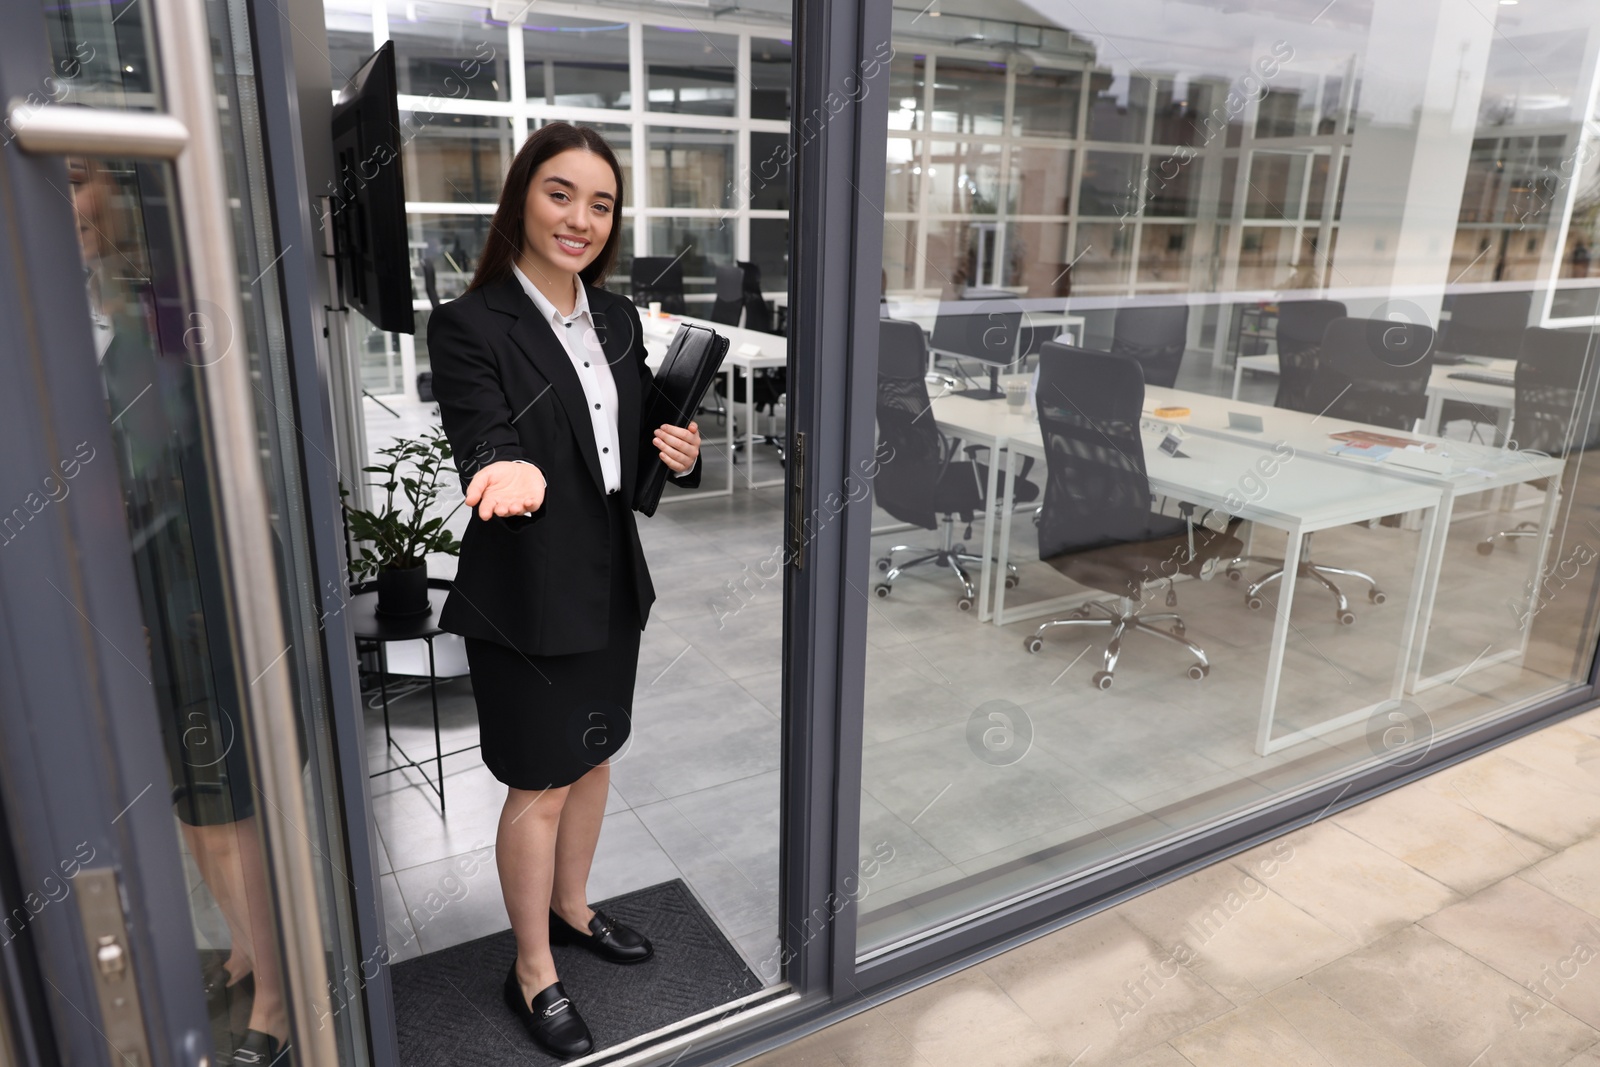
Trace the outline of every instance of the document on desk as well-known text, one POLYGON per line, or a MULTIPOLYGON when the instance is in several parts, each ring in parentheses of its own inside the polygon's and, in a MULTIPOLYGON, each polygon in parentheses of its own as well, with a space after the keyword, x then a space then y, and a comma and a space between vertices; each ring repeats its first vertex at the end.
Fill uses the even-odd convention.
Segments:
POLYGON ((1360 458, 1376 462, 1388 459, 1398 450, 1430 451, 1435 447, 1433 443, 1421 441, 1411 438, 1369 431, 1346 431, 1328 435, 1335 443, 1326 450, 1330 455, 1360 458))

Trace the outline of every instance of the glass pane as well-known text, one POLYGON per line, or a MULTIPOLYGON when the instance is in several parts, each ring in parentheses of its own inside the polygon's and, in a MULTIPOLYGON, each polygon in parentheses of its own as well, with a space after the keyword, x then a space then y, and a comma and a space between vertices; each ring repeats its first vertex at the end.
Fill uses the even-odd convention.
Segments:
POLYGON ((1249 191, 1246 203, 1246 218, 1289 220, 1301 217, 1303 191, 1306 172, 1306 156, 1298 154, 1269 153, 1259 152, 1252 156, 1249 191))
MULTIPOLYGON (((734 259, 733 227, 726 219, 650 218, 649 223, 650 256, 676 258, 682 267, 686 294, 710 294, 714 288, 715 267, 732 263, 734 259)), ((702 302, 698 305, 704 310, 709 310, 709 302, 702 302)), ((697 305, 691 304, 691 314, 697 305)))
POLYGON ((1200 193, 1204 171, 1204 161, 1197 157, 1168 155, 1164 157, 1152 157, 1145 178, 1145 214, 1150 216, 1169 217, 1175 216, 1194 217, 1200 214, 1200 193))
POLYGON ((887 216, 884 223, 884 259, 881 272, 883 292, 887 295, 911 297, 917 295, 917 222, 887 216))
POLYGON ((1189 225, 1159 225, 1146 222, 1141 229, 1137 286, 1144 291, 1180 290, 1188 287, 1190 263, 1192 259, 1196 227, 1189 225))
POLYGON ((1081 223, 1077 226, 1075 246, 1070 260, 1073 292, 1084 293, 1126 291, 1130 278, 1133 244, 1134 226, 1114 223, 1081 223))
POLYGON ((133 6, 108 4, 101 6, 47 5, 46 28, 53 62, 50 81, 41 85, 38 103, 86 105, 121 110, 156 110, 162 107, 161 89, 153 60, 156 54, 148 13, 130 13, 133 6))
MULTIPOLYGON (((486 214, 458 215, 413 214, 408 217, 408 240, 420 267, 423 260, 431 261, 435 273, 437 289, 442 302, 453 299, 465 292, 474 272, 489 230, 491 216, 486 214)), ((373 348, 378 343, 369 337, 359 348, 365 352, 382 353, 383 347, 373 348)))
POLYGON ((628 22, 619 21, 601 22, 540 13, 532 13, 523 28, 526 89, 529 100, 552 105, 593 108, 626 108, 632 105, 629 70, 628 22))
POLYGON ((1015 78, 1015 94, 1013 108, 1013 131, 1018 134, 1075 137, 1077 133, 1079 102, 1082 90, 1083 73, 1078 70, 1062 70, 1037 67, 1031 70, 1018 69, 1015 78))
POLYGON ((484 116, 400 112, 401 126, 410 135, 402 150, 407 198, 413 201, 437 203, 448 202, 493 204, 498 201, 501 184, 514 154, 511 120, 484 116))
MULTIPOLYGON (((896 856, 861 903, 858 950, 871 957, 1059 885, 1097 892, 1100 870, 1366 769, 1409 766, 1429 744, 1586 684, 1597 635, 1598 554, 1561 524, 1600 504, 1600 487, 1573 470, 1597 444, 1592 262, 1600 235, 1600 148, 1590 92, 1600 2, 1491 5, 1463 51, 1465 24, 1440 0, 1379 0, 1350 7, 1137 0, 1083 17, 1036 6, 1002 31, 974 17, 897 18, 904 56, 939 46, 962 50, 963 66, 936 58, 935 129, 995 113, 977 48, 1004 50, 1016 85, 1005 134, 945 138, 919 175, 910 59, 890 107, 884 263, 890 316, 939 337, 938 373, 968 383, 959 398, 879 365, 875 446, 898 457, 874 476, 870 571, 855 575, 866 629, 861 837, 864 855, 886 841, 896 856), (990 394, 988 351, 947 343, 990 325, 996 286, 1015 298, 1026 373, 999 372, 1002 398, 990 394), (945 455, 978 446, 967 511, 937 511, 938 466, 901 459, 945 455), (976 161, 998 147, 1007 161, 1002 211, 994 215, 976 161), (990 496, 985 475, 1006 451, 1020 472, 1007 516, 1004 478, 990 496), (1088 113, 1083 143, 1069 143, 1079 103, 1088 113), (1259 415, 1262 431, 1239 430, 1231 414, 1259 415), (1187 408, 1180 422, 1150 412, 1187 408), (1082 348, 1047 347, 1066 334, 1082 348)), ((1146 1049, 1095 1042, 1095 1059, 1131 1063, 1146 1049)))
POLYGON ((932 130, 976 134, 1000 134, 1003 129, 1006 73, 1004 63, 996 62, 985 63, 968 61, 942 56, 937 59, 932 121, 932 130))
POLYGON ((421 96, 437 95, 447 99, 509 100, 509 82, 506 59, 507 47, 505 28, 486 21, 482 8, 478 17, 471 17, 472 10, 455 5, 417 0, 389 9, 389 31, 395 46, 399 93, 421 96))
POLYGON ((1075 268, 1068 253, 1069 224, 1065 220, 1035 221, 1010 222, 1006 227, 1007 235, 1005 273, 1001 281, 1002 286, 1018 291, 1025 297, 1065 297, 1070 295, 1075 268))
POLYGON ((1204 119, 1212 113, 1215 106, 1223 103, 1227 88, 1209 80, 1184 80, 1163 78, 1157 80, 1156 105, 1152 131, 1152 142, 1158 145, 1204 145, 1207 135, 1204 119))
POLYGON ((1273 87, 1265 90, 1258 105, 1256 137, 1260 139, 1305 136, 1315 133, 1318 128, 1318 106, 1321 102, 1314 79, 1301 79, 1288 72, 1283 72, 1273 81, 1273 87))
POLYGON ((1305 218, 1310 219, 1320 219, 1323 215, 1327 189, 1327 182, 1330 157, 1324 154, 1318 154, 1310 157, 1310 169, 1305 208, 1305 218))
POLYGON ((978 215, 993 215, 999 208, 1001 147, 993 144, 969 143, 962 144, 935 141, 930 143, 929 163, 921 181, 932 211, 978 215))
POLYGON ((1012 152, 1012 175, 1008 210, 1025 215, 1068 215, 1073 176, 1072 167, 1073 154, 1071 150, 1019 144, 1012 152))
POLYGON ((790 101, 792 78, 792 42, 785 39, 751 37, 751 60, 750 114, 752 118, 788 121, 791 109, 790 101))
POLYGON ((1088 120, 1088 139, 1096 141, 1139 142, 1144 140, 1149 91, 1149 83, 1144 77, 1130 78, 1127 74, 1096 70, 1090 76, 1091 95, 1088 120))
POLYGON ((941 298, 961 298, 971 289, 988 289, 995 285, 996 254, 998 250, 998 224, 990 220, 928 221, 924 223, 923 290, 940 294, 941 298))
POLYGON ((926 57, 898 51, 890 63, 890 96, 888 125, 891 130, 914 130, 923 128, 923 113, 927 63, 926 57))
POLYGON ((735 159, 735 133, 710 130, 651 126, 648 131, 650 168, 650 204, 655 207, 731 208, 735 159))
POLYGON ((696 29, 647 25, 643 29, 643 45, 646 68, 647 105, 650 110, 688 114, 730 116, 735 114, 737 38, 720 34, 708 34, 696 29))
POLYGON ((1132 154, 1095 151, 1085 152, 1085 163, 1079 202, 1079 213, 1088 216, 1119 216, 1136 213, 1139 205, 1139 172, 1143 164, 1143 157, 1132 154))

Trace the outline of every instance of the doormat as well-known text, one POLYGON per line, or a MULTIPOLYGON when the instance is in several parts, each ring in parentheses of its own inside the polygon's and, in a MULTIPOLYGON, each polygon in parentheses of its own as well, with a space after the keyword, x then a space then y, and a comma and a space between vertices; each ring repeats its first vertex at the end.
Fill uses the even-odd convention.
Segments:
MULTIPOLYGON (((604 961, 578 946, 552 945, 552 954, 564 989, 575 1002, 593 1037, 596 1052, 763 989, 762 984, 679 878, 600 902, 599 909, 646 935, 655 947, 653 958, 641 964, 619 965, 604 961)), ((481 1067, 563 1064, 537 1044, 506 1005, 501 990, 516 953, 513 934, 508 930, 396 964, 391 974, 401 1062, 404 1067, 437 1067, 442 1064, 470 1064, 481 1067)))

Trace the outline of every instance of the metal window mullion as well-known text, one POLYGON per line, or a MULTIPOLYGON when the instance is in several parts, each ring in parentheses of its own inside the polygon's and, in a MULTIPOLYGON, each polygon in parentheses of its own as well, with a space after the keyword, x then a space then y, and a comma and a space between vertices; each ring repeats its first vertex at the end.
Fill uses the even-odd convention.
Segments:
POLYGON ((928 224, 932 213, 929 209, 930 201, 931 142, 936 66, 936 56, 930 52, 925 54, 923 97, 921 110, 922 120, 921 138, 919 144, 919 162, 917 206, 919 216, 915 244, 915 266, 913 284, 913 297, 920 299, 926 287, 927 249, 928 224))
POLYGON ((372 29, 373 46, 375 50, 391 39, 391 35, 386 0, 372 0, 371 7, 372 29))
POLYGON ((525 32, 520 24, 507 25, 508 92, 510 99, 514 141, 513 156, 529 135, 529 116, 526 80, 525 32))
MULTIPOLYGON (((644 120, 647 86, 642 37, 643 25, 640 20, 631 19, 628 30, 630 101, 628 120, 631 124, 632 162, 634 192, 632 205, 636 219, 640 217, 639 211, 650 207, 648 141, 644 120)), ((647 227, 636 223, 633 234, 634 256, 640 257, 649 255, 649 239, 647 227)))
POLYGON ((747 32, 740 32, 737 38, 735 92, 735 149, 734 176, 744 175, 748 179, 742 182, 735 179, 726 211, 732 214, 735 226, 733 248, 735 261, 751 259, 749 225, 751 148, 750 114, 753 85, 751 49, 751 35, 747 32))
POLYGON ((1001 144, 1001 157, 999 169, 999 184, 996 208, 996 229, 993 274, 991 284, 998 286, 1004 284, 1009 208, 1009 200, 1011 188, 1012 128, 1016 74, 1014 60, 1007 61, 1003 104, 1002 127, 1004 139, 1001 144))

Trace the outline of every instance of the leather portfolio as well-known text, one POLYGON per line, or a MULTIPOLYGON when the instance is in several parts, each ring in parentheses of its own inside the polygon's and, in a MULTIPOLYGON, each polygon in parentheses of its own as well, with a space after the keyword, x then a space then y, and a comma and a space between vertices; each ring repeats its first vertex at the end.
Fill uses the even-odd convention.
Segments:
POLYGON ((634 505, 636 509, 648 516, 653 514, 659 503, 669 472, 653 442, 654 430, 661 425, 686 426, 719 370, 729 347, 727 338, 706 327, 684 323, 674 336, 659 370, 654 375, 653 388, 644 405, 644 435, 639 462, 639 475, 634 505))

